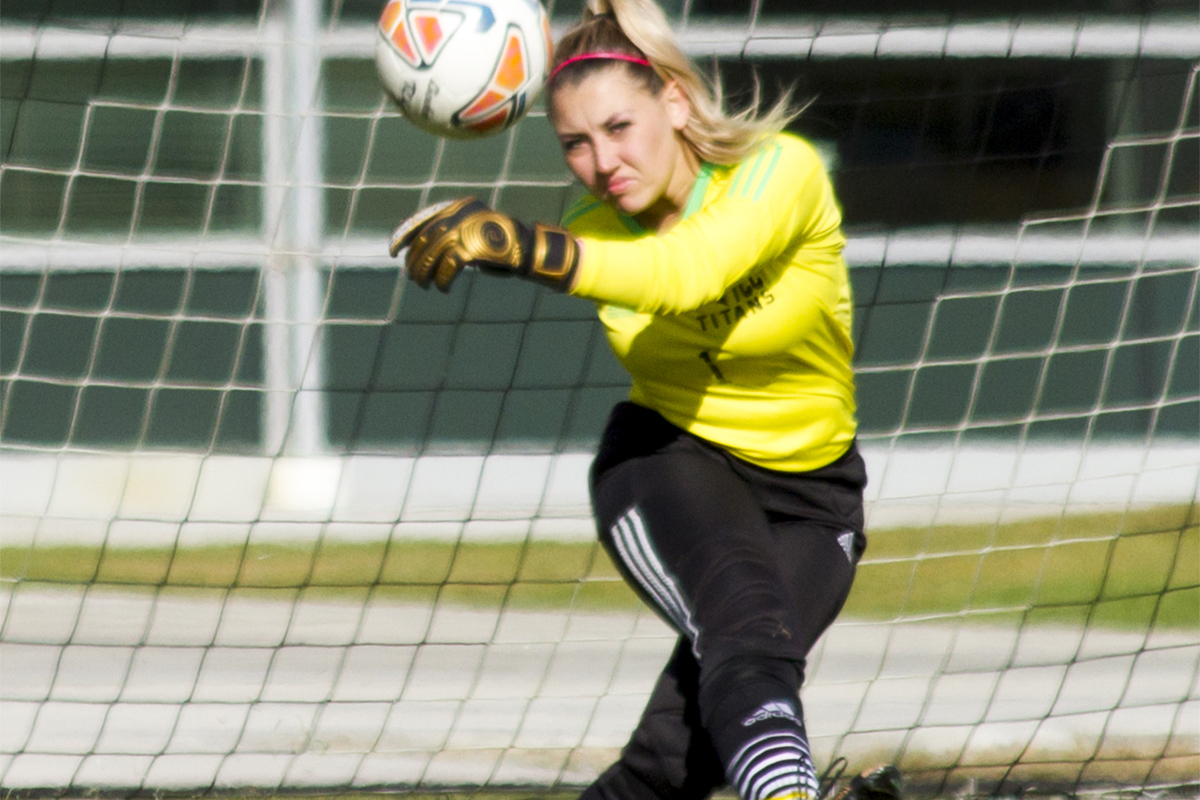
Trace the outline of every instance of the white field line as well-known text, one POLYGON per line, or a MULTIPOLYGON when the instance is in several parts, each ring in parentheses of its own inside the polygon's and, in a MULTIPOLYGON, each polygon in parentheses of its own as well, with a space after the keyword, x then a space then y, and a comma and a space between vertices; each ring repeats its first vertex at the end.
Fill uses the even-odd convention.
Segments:
MULTIPOLYGON (((587 482, 591 454, 391 457, 358 455, 305 458, 153 453, 139 454, 6 452, 0 452, 0 519, 5 544, 107 543, 111 546, 171 546, 177 537, 200 537, 204 542, 244 542, 250 534, 315 541, 318 537, 373 541, 393 537, 458 540, 588 540, 594 536, 587 482)), ((1155 444, 1030 444, 1021 449, 1009 446, 911 447, 865 442, 862 446, 870 480, 866 492, 869 529, 956 522, 986 522, 1195 502, 1200 482, 1200 445, 1181 441, 1155 444)))

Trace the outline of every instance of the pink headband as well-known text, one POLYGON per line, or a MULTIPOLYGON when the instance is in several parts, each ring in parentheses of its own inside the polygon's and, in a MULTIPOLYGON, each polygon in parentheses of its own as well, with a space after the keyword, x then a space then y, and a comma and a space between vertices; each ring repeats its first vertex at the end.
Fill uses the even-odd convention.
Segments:
POLYGON ((600 59, 619 60, 644 66, 651 67, 650 62, 645 58, 625 53, 606 51, 600 51, 577 55, 564 60, 554 68, 549 77, 548 81, 553 79, 563 68, 573 63, 585 60, 600 59))

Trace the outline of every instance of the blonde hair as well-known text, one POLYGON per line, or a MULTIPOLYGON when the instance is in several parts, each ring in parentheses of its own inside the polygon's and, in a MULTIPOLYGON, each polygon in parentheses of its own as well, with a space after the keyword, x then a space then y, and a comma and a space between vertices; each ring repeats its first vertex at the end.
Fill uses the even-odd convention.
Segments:
POLYGON ((593 59, 572 62, 550 81, 549 96, 564 82, 575 84, 591 71, 604 68, 623 68, 643 79, 648 90, 657 95, 670 80, 677 84, 690 104, 690 119, 680 134, 700 159, 714 164, 729 165, 741 162, 798 116, 799 110, 792 110, 790 91, 768 110, 758 109, 758 88, 756 84, 753 103, 741 112, 729 113, 723 107, 723 94, 719 79, 707 82, 680 48, 665 15, 654 0, 587 0, 582 22, 562 37, 555 48, 554 63, 556 67, 571 58, 589 53, 610 52, 645 58, 650 64, 649 68, 619 60, 593 59))

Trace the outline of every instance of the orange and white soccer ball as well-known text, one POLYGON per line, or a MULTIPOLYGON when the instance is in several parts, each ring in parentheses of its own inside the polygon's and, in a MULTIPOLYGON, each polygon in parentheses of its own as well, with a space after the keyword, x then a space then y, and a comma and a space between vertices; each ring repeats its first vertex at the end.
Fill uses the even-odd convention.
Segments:
POLYGON ((389 0, 380 17, 376 47, 376 66, 383 86, 409 120, 422 129, 441 136, 455 138, 479 138, 505 129, 521 118, 545 83, 552 52, 548 15, 537 0, 389 0))

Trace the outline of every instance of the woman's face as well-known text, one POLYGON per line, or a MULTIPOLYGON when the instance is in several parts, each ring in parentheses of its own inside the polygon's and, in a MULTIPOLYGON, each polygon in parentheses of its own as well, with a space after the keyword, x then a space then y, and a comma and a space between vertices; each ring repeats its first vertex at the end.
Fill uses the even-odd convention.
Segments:
POLYGON ((676 83, 670 82, 656 97, 621 64, 587 74, 579 83, 560 86, 551 95, 551 117, 569 168, 595 196, 630 216, 637 216, 644 226, 655 228, 678 215, 687 201, 699 164, 684 140, 678 135, 689 119, 690 107, 676 83))

